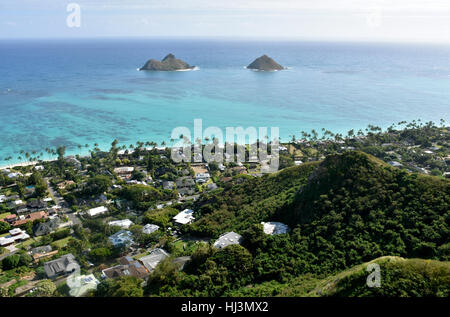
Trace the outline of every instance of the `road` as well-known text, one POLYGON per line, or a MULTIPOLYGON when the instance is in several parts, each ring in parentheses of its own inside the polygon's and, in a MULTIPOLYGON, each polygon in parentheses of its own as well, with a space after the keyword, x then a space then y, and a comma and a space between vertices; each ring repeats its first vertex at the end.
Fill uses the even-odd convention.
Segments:
POLYGON ((66 215, 69 219, 69 221, 72 221, 73 225, 80 224, 82 223, 75 213, 73 213, 70 209, 66 207, 67 205, 63 197, 60 196, 58 192, 54 190, 50 183, 48 178, 44 178, 48 186, 48 188, 50 195, 58 206, 61 206, 61 212, 66 215))

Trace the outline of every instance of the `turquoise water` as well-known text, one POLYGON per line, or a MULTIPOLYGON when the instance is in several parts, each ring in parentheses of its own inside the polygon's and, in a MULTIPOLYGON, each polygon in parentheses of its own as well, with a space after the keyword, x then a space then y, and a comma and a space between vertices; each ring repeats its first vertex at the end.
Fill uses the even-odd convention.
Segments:
POLYGON ((336 132, 344 132, 374 124, 384 127, 403 120, 450 120, 450 47, 440 46, 334 43, 179 40, 117 40, 36 41, 0 41, 0 166, 5 165, 4 158, 11 155, 16 163, 20 150, 42 152, 45 148, 66 145, 69 153, 79 153, 78 145, 99 143, 100 148, 107 149, 116 137, 121 145, 143 141, 170 142, 171 130, 178 126, 185 126, 193 130, 193 119, 203 119, 203 127, 279 127, 282 139, 287 140, 305 130, 326 128, 336 132), (200 68, 196 71, 182 72, 140 72, 136 70, 150 58, 162 59, 168 52, 200 68), (243 68, 261 54, 267 54, 290 69, 274 73, 254 72, 243 68))

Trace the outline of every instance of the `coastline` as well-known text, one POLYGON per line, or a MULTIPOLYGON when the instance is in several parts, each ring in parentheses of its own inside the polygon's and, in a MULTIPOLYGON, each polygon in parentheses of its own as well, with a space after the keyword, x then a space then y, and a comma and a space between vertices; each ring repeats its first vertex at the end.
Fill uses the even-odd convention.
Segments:
POLYGON ((16 168, 14 167, 19 167, 34 166, 42 163, 43 162, 49 162, 56 161, 56 159, 46 159, 44 160, 37 161, 33 161, 18 163, 12 163, 8 165, 2 165, 0 166, 0 170, 9 169, 16 168))

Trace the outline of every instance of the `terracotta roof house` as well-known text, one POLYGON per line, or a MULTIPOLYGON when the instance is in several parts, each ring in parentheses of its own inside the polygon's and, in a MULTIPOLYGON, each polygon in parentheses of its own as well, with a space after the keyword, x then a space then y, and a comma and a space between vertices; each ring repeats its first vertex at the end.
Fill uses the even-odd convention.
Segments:
POLYGON ((31 222, 38 219, 47 218, 48 216, 48 214, 47 213, 43 211, 38 211, 40 212, 35 212, 30 214, 26 216, 22 219, 16 220, 17 221, 13 222, 13 226, 18 227, 16 226, 20 226, 26 223, 31 221, 31 222))
POLYGON ((102 278, 114 278, 122 276, 134 276, 138 278, 145 279, 149 274, 148 270, 140 263, 128 256, 119 259, 119 265, 106 269, 102 271, 102 278))

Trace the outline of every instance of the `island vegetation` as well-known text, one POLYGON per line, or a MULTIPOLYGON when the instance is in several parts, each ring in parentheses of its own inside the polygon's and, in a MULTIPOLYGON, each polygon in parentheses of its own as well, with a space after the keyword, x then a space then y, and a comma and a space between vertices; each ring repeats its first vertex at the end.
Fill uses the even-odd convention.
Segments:
POLYGON ((304 132, 279 146, 280 171, 264 174, 259 163, 249 162, 249 145, 234 145, 245 149, 246 161, 242 163, 176 163, 170 159, 171 148, 148 141, 124 146, 115 140, 108 151, 102 151, 95 143, 88 156, 67 156, 63 146, 45 151, 54 155, 54 160, 44 161, 38 158, 39 154, 17 153, 32 161, 29 165, 21 164, 0 169, 0 296, 378 296, 431 296, 448 297, 450 293, 450 243, 449 239, 450 201, 450 131, 443 120, 439 125, 415 121, 411 123, 401 122, 386 129, 370 126, 365 130, 349 131, 347 135, 335 134, 327 130, 304 132), (72 287, 67 283, 68 273, 52 272, 48 263, 66 258, 79 265, 81 275, 92 281, 81 289, 72 287), (381 287, 367 287, 367 265, 377 263, 381 269, 381 287), (268 230, 267 224, 281 224, 289 229, 278 232, 268 230))

